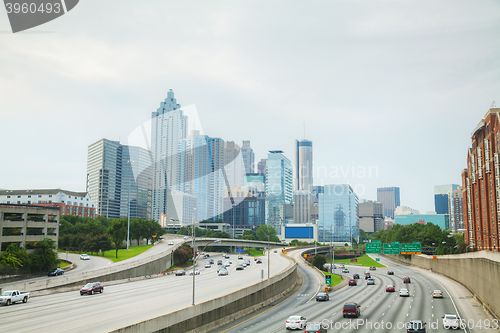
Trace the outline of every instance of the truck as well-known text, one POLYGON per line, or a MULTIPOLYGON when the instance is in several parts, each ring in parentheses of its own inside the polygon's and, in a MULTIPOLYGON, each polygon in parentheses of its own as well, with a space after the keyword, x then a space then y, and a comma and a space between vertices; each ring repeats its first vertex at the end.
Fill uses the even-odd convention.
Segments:
POLYGON ((30 294, 25 292, 21 292, 17 290, 12 290, 10 291, 5 291, 0 294, 0 304, 8 306, 14 303, 22 301, 23 303, 27 302, 30 296, 29 297, 30 294))

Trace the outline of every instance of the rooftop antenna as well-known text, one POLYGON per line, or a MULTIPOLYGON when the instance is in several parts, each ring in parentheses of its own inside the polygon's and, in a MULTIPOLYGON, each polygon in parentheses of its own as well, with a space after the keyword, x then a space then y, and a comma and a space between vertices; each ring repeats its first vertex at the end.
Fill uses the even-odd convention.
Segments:
POLYGON ((493 100, 490 106, 490 108, 496 108, 496 104, 495 100, 493 100))

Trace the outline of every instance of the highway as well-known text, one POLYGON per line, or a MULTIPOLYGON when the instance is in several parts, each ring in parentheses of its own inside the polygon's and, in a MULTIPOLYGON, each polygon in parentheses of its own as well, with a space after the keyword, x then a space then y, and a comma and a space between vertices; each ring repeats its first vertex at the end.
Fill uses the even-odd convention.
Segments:
MULTIPOLYGON (((453 301, 447 290, 459 290, 451 286, 457 284, 443 277, 438 278, 432 277, 432 273, 398 264, 382 259, 382 263, 391 267, 385 268, 380 268, 370 273, 375 279, 375 285, 367 285, 363 275, 368 268, 353 266, 346 266, 349 270, 349 274, 341 274, 350 279, 355 272, 361 275, 357 286, 347 286, 335 292, 330 292, 330 301, 324 302, 315 302, 315 296, 318 289, 318 280, 313 271, 299 260, 298 268, 304 279, 301 287, 284 301, 276 305, 267 307, 257 312, 212 331, 213 332, 269 332, 288 332, 285 328, 285 322, 288 317, 296 315, 306 317, 308 322, 323 323, 329 332, 341 331, 346 332, 407 332, 403 325, 411 319, 419 319, 427 323, 426 328, 429 332, 446 332, 442 324, 442 315, 447 314, 457 314, 466 320, 473 319, 476 325, 480 319, 484 326, 486 318, 490 320, 491 325, 495 325, 484 311, 459 311, 456 306, 456 300, 463 301, 461 297, 455 296, 453 301), (345 302, 356 302, 361 305, 361 314, 359 318, 343 318, 342 309, 345 302), (432 292, 436 289, 442 290, 444 299, 432 299, 432 292), (410 290, 410 297, 399 297, 399 291, 402 287, 410 290), (397 292, 386 292, 385 287, 390 284, 394 285, 397 292), (403 279, 406 275, 411 278, 411 284, 404 284, 403 279), (394 271, 396 275, 387 275, 388 270, 394 271)), ((457 331, 472 332, 477 332, 481 330, 477 328, 457 331)), ((298 251, 292 251, 292 255, 297 256, 298 251)))
MULTIPOLYGON (((105 286, 104 293, 86 296, 80 296, 78 291, 35 297, 25 304, 21 303, 0 307, 0 321, 4 332, 105 332, 192 305, 192 275, 180 276, 168 275, 162 277, 115 285, 105 286)), ((261 280, 261 270, 267 277, 267 256, 262 256, 263 264, 256 264, 252 257, 243 256, 251 260, 251 265, 242 271, 236 271, 236 264, 243 261, 237 259, 237 255, 230 255, 233 264, 229 267, 229 276, 217 276, 215 264, 210 268, 203 268, 208 259, 199 260, 198 267, 201 274, 196 277, 196 291, 195 302, 199 303, 234 291, 261 280)), ((279 252, 270 254, 271 276, 293 265, 292 261, 281 256, 279 252)), ((221 254, 213 254, 210 258, 215 260, 222 259, 221 254)))

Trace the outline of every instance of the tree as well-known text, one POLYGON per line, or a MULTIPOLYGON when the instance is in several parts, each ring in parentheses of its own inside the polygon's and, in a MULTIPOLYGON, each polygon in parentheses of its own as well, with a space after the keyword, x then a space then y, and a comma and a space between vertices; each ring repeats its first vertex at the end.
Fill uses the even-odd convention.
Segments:
POLYGON ((134 218, 132 218, 130 222, 130 238, 132 239, 136 239, 137 241, 137 246, 141 245, 140 244, 140 240, 145 237, 146 229, 144 225, 144 221, 134 218))
POLYGON ((279 242, 279 238, 275 235, 277 235, 276 231, 273 226, 267 225, 260 225, 257 230, 256 232, 256 236, 258 240, 263 241, 279 242))
POLYGON ((326 262, 326 258, 322 255, 320 255, 318 254, 313 257, 311 261, 311 264, 321 270, 325 269, 322 267, 324 266, 326 262))
POLYGON ((108 235, 112 242, 114 242, 116 253, 116 258, 118 258, 118 250, 127 236, 127 222, 125 218, 121 218, 123 219, 113 219, 111 223, 111 225, 108 230, 108 235))
POLYGON ((112 249, 112 243, 110 239, 107 235, 98 235, 97 238, 98 247, 102 252, 103 258, 104 256, 104 252, 112 249))
POLYGON ((46 238, 42 240, 35 243, 35 248, 34 253, 29 255, 30 258, 31 268, 37 271, 48 271, 56 267, 58 263, 58 256, 56 251, 56 243, 52 239, 46 238))

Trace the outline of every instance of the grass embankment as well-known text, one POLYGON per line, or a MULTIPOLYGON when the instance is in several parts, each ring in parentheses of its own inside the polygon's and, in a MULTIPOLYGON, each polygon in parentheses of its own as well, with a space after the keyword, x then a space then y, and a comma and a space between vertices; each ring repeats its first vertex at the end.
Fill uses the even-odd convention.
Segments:
MULTIPOLYGON (((130 245, 129 250, 125 249, 118 249, 118 258, 116 258, 116 253, 115 249, 104 252, 104 257, 109 259, 113 261, 113 262, 117 262, 131 258, 138 255, 152 247, 154 245, 150 244, 149 245, 131 246, 130 245)), ((82 254, 86 252, 69 251, 69 253, 78 254, 82 254)), ((63 250, 58 248, 58 252, 64 253, 67 252, 63 250)), ((102 253, 98 256, 102 258, 102 253)))
POLYGON ((65 268, 63 267, 69 266, 69 264, 60 260, 59 261, 59 267, 61 268, 65 268))
POLYGON ((246 251, 250 254, 248 255, 254 257, 263 256, 263 250, 259 250, 254 248, 247 248, 246 251))
MULTIPOLYGON (((379 267, 385 267, 387 266, 381 264, 365 254, 359 257, 357 257, 357 262, 353 263, 350 262, 350 259, 343 259, 335 260, 335 263, 350 264, 359 265, 365 267, 372 267, 370 266, 379 267)), ((330 263, 331 261, 331 257, 329 261, 330 263)))

